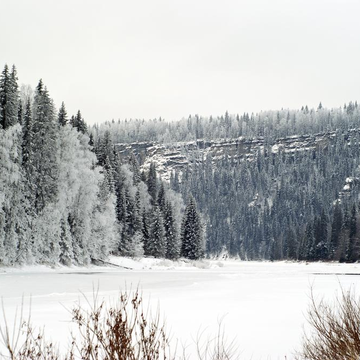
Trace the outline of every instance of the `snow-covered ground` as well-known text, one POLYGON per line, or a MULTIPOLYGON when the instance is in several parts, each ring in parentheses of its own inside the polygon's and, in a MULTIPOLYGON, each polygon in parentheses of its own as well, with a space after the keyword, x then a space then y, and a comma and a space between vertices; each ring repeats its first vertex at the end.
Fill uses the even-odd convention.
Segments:
POLYGON ((180 348, 183 344, 190 354, 194 349, 194 341, 200 333, 204 331, 204 337, 216 333, 218 321, 222 320, 229 341, 235 339, 241 352, 241 359, 264 360, 293 359, 292 352, 300 343, 311 286, 317 298, 324 297, 331 301, 341 288, 348 289, 351 285, 358 291, 360 286, 360 264, 292 263, 283 262, 271 263, 267 262, 209 261, 189 263, 150 259, 144 259, 137 261, 121 258, 111 258, 111 262, 131 269, 108 267, 71 268, 59 267, 54 269, 38 266, 19 269, 0 269, 0 295, 3 299, 8 319, 11 321, 24 296, 27 305, 31 294, 32 300, 32 323, 37 326, 45 326, 46 336, 54 341, 60 342, 62 347, 66 347, 69 342, 69 337, 71 316, 68 311, 82 298, 81 292, 91 299, 94 287, 100 286, 100 296, 108 300, 115 299, 120 289, 140 287, 145 301, 155 307, 159 306, 161 312, 166 319, 167 327, 180 342, 180 348))

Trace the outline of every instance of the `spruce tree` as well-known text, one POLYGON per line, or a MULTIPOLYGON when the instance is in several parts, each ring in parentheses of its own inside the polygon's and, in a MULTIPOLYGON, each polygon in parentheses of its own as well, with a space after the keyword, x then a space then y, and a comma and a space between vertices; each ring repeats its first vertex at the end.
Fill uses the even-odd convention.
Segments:
POLYGON ((165 258, 166 254, 166 241, 164 231, 163 217, 161 212, 158 206, 156 206, 152 217, 152 222, 150 228, 149 235, 149 239, 147 245, 147 255, 153 256, 159 258, 165 258))
POLYGON ((147 181, 148 191, 151 197, 151 202, 154 206, 156 204, 157 196, 157 177, 155 163, 151 163, 147 177, 147 181))
POLYGON ((10 72, 8 67, 6 64, 0 78, 0 128, 6 129, 11 126, 15 125, 18 121, 18 94, 17 75, 15 66, 12 67, 12 71, 10 72))
POLYGON ((329 256, 330 260, 339 260, 338 250, 340 242, 340 237, 341 231, 343 224, 343 214, 339 202, 337 202, 334 209, 333 219, 331 229, 331 236, 330 243, 329 256))
POLYGON ((20 100, 18 107, 18 121, 17 121, 21 126, 23 122, 23 106, 21 101, 20 100))
POLYGON ((360 251, 360 226, 359 228, 360 219, 356 209, 355 203, 352 209, 350 222, 349 241, 349 245, 347 253, 347 261, 351 262, 355 262, 359 259, 360 251))
POLYGON ((166 201, 165 196, 165 191, 164 184, 161 180, 159 187, 159 190, 157 196, 157 204, 164 215, 165 211, 165 205, 166 201))
POLYGON ((85 122, 83 118, 82 117, 80 110, 79 109, 76 115, 77 116, 72 116, 70 120, 70 124, 80 132, 84 134, 87 132, 87 127, 85 122))
POLYGON ((171 259, 175 259, 179 258, 180 254, 180 239, 177 233, 177 231, 172 206, 170 202, 166 202, 164 210, 164 230, 165 230, 164 234, 166 243, 166 258, 171 259))
POLYGON ((58 122, 60 125, 61 126, 65 126, 68 122, 67 114, 64 102, 62 102, 61 106, 58 113, 58 122))
POLYGON ((35 196, 35 209, 37 213, 43 210, 46 205, 55 201, 58 191, 59 161, 59 130, 57 122, 55 118, 55 112, 53 103, 49 95, 47 90, 44 86, 42 80, 40 80, 35 92, 33 118, 32 131, 33 138, 31 151, 33 158, 32 162, 34 169, 32 182, 35 196))
POLYGON ((198 212, 195 200, 191 195, 188 202, 186 207, 183 219, 181 230, 181 256, 190 259, 195 260, 200 258, 204 256, 203 231, 200 216, 198 212))
POLYGON ((23 130, 22 153, 22 157, 23 165, 25 169, 26 172, 30 172, 30 169, 32 165, 32 160, 31 162, 33 147, 33 134, 32 121, 31 106, 29 98, 26 103, 25 114, 24 112, 23 130))
POLYGON ((151 255, 150 238, 150 214, 145 210, 147 209, 143 208, 142 213, 141 229, 143 246, 144 248, 144 254, 147 255, 151 255))

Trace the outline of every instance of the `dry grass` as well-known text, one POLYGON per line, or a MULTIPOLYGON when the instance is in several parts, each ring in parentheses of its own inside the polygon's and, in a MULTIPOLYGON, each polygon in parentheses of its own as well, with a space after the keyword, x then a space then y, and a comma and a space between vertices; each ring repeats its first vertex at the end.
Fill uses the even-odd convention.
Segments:
POLYGON ((204 332, 199 332, 196 340, 197 354, 197 358, 200 360, 235 360, 239 359, 238 351, 235 340, 228 341, 223 324, 223 318, 218 323, 218 330, 214 337, 208 337, 204 338, 204 332))
POLYGON ((46 343, 42 330, 35 331, 31 324, 31 311, 29 311, 28 319, 25 319, 23 301, 20 309, 20 313, 16 313, 11 332, 6 315, 3 303, 1 303, 2 309, 0 319, 0 341, 1 339, 7 353, 5 354, 0 353, 1 359, 22 360, 58 360, 59 356, 58 352, 51 342, 46 343))
POLYGON ((138 360, 149 360, 172 359, 169 341, 164 325, 160 323, 159 314, 152 318, 147 312, 145 314, 142 304, 142 299, 138 291, 130 294, 127 291, 120 293, 118 302, 115 306, 107 308, 102 300, 99 304, 97 296, 94 296, 94 301, 89 312, 80 307, 73 309, 72 312, 73 321, 77 324, 79 332, 79 336, 74 339, 72 353, 79 353, 82 359, 105 360, 119 359, 138 360))
POLYGON ((316 303, 313 293, 311 295, 311 304, 308 313, 308 320, 312 330, 310 334, 305 334, 303 340, 302 350, 298 355, 297 359, 318 360, 360 360, 360 300, 355 297, 354 292, 350 290, 349 292, 342 291, 341 295, 337 297, 334 304, 327 303, 322 300, 316 303))
MULTIPOLYGON (((6 353, 0 355, 0 359, 23 360, 73 360, 77 359, 88 360, 159 360, 188 359, 185 349, 180 356, 176 355, 176 349, 172 351, 169 338, 164 325, 160 320, 158 313, 151 317, 150 311, 144 311, 142 298, 138 291, 131 292, 125 291, 120 293, 118 300, 114 306, 107 307, 104 301, 99 301, 96 291, 91 302, 85 297, 87 307, 78 306, 71 310, 72 321, 76 324, 77 332, 73 334, 71 348, 66 355, 61 356, 52 342, 47 342, 42 331, 37 332, 32 328, 30 314, 27 320, 24 321, 23 304, 18 317, 16 316, 11 331, 5 315, 5 309, 2 305, 3 322, 0 318, 0 341, 2 340, 6 353)), ((235 359, 234 343, 227 344, 222 325, 220 321, 217 336, 202 341, 202 333, 197 340, 197 359, 202 360, 228 360, 235 359)))

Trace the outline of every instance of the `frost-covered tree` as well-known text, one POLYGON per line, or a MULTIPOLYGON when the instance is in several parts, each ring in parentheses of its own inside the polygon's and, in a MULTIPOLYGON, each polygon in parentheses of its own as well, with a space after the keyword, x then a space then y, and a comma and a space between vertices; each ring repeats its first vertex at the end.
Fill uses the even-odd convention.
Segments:
POLYGON ((116 249, 116 244, 118 237, 118 226, 115 209, 115 201, 116 201, 114 193, 108 188, 108 180, 104 177, 100 184, 97 199, 93 211, 91 225, 91 229, 90 250, 91 259, 105 259, 108 255, 116 249))
POLYGON ((65 265, 69 266, 74 263, 74 257, 70 227, 69 223, 67 218, 62 217, 60 223, 60 240, 59 245, 60 249, 59 260, 63 265, 65 265))
POLYGON ((156 206, 152 216, 152 221, 150 227, 149 235, 149 239, 146 243, 145 254, 151 256, 162 258, 166 257, 166 241, 164 231, 163 217, 161 211, 158 206, 156 206))
POLYGON ((37 213, 41 212, 47 204, 53 203, 56 199, 58 191, 59 163, 59 128, 56 119, 54 106, 47 90, 44 86, 42 80, 40 80, 35 92, 33 111, 32 136, 33 137, 31 154, 33 154, 32 164, 34 168, 31 181, 34 194, 34 206, 37 213))
POLYGON ((6 129, 11 126, 16 124, 18 121, 18 95, 17 74, 15 66, 13 66, 11 72, 10 71, 7 64, 5 65, 0 77, 0 128, 6 129))
POLYGON ((30 258, 28 243, 29 235, 29 220, 26 212, 28 205, 25 197, 24 176, 21 164, 21 139, 22 137, 20 124, 9 128, 6 130, 0 130, 0 264, 11 265, 15 263, 22 263, 26 261, 30 258))

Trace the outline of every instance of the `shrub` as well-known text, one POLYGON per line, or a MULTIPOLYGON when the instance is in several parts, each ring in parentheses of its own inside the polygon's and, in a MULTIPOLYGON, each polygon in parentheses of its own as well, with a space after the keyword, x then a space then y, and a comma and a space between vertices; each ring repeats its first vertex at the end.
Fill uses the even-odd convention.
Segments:
MULTIPOLYGON (((104 301, 99 301, 97 291, 94 295, 92 303, 84 296, 88 306, 86 308, 79 305, 71 310, 72 320, 77 326, 77 332, 73 335, 71 348, 67 354, 63 356, 59 355, 58 349, 51 342, 47 342, 42 331, 36 331, 32 328, 30 314, 26 321, 23 314, 24 305, 22 305, 19 317, 14 319, 13 330, 10 332, 3 305, 2 309, 3 321, 0 317, 0 339, 3 343, 6 354, 0 354, 0 359, 23 360, 73 360, 77 359, 88 360, 158 360, 189 359, 184 350, 182 356, 176 356, 176 351, 172 352, 169 339, 164 325, 161 321, 158 313, 154 316, 144 311, 142 298, 138 291, 131 292, 125 291, 120 293, 118 300, 114 306, 107 306, 104 301)), ((204 343, 200 335, 197 340, 198 360, 227 360, 234 359, 233 343, 227 346, 221 322, 219 325, 219 332, 214 338, 207 338, 204 343)))
POLYGON ((308 313, 308 321, 312 330, 310 334, 305 334, 303 338, 302 350, 298 354, 297 359, 316 360, 356 360, 360 359, 360 300, 356 298, 353 291, 349 290, 348 292, 342 291, 341 295, 337 297, 334 304, 329 304, 322 300, 316 303, 313 293, 311 295, 311 304, 308 313))

